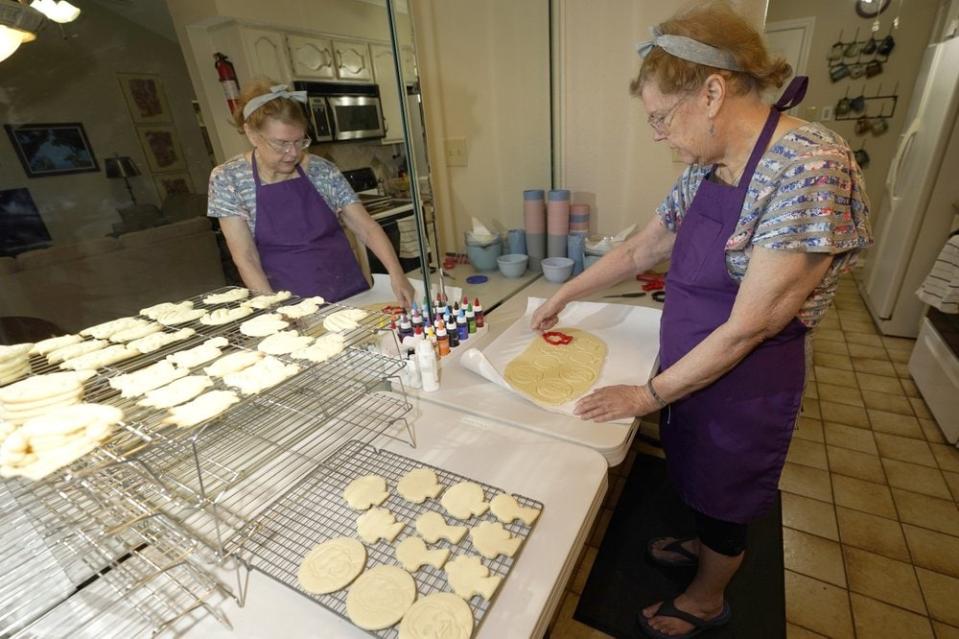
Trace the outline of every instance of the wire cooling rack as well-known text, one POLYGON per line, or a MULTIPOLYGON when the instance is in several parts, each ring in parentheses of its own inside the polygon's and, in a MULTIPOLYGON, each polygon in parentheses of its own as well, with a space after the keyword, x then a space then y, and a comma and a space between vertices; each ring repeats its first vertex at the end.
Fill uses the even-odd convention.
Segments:
MULTIPOLYGON (((381 507, 388 509, 405 527, 393 543, 381 540, 375 544, 367 544, 367 569, 384 564, 400 566, 392 546, 405 538, 416 535, 415 520, 423 513, 433 511, 441 514, 448 523, 473 527, 484 521, 497 521, 491 512, 464 522, 449 518, 438 499, 427 499, 423 504, 411 504, 398 495, 395 484, 407 473, 416 468, 431 468, 445 489, 459 482, 475 480, 384 450, 379 450, 363 441, 350 441, 330 457, 325 465, 307 477, 257 519, 257 524, 248 534, 234 541, 240 546, 233 549, 246 564, 307 597, 345 619, 347 589, 325 595, 312 595, 299 588, 297 574, 302 559, 316 544, 334 537, 356 537, 355 521, 361 513, 350 509, 341 496, 345 487, 356 478, 370 474, 377 474, 386 480, 390 494, 381 507)), ((451 550, 449 560, 464 554, 479 556, 492 575, 507 577, 533 528, 518 521, 503 526, 512 535, 523 539, 518 552, 512 558, 501 555, 491 561, 483 557, 474 549, 468 533, 457 545, 443 539, 432 546, 451 550)), ((452 592, 443 570, 427 565, 413 573, 419 598, 437 592, 452 592)), ((477 628, 493 603, 476 595, 468 601, 477 628)), ((506 491, 482 482, 474 482, 482 485, 486 501, 506 491)), ((542 503, 523 496, 513 495, 522 506, 543 509, 542 503)), ((395 639, 399 631, 394 627, 369 634, 386 639, 395 639)))

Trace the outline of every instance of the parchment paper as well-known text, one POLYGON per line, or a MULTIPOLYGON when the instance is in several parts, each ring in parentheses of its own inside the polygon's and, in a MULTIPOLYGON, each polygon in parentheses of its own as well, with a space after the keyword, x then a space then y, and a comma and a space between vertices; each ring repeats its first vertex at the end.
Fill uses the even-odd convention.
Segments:
MULTIPOLYGON (((559 318, 558 327, 579 328, 594 334, 606 343, 608 349, 607 358, 593 389, 618 384, 641 385, 646 383, 657 365, 661 311, 657 309, 618 304, 589 302, 575 302, 568 305, 559 318)), ((529 329, 531 315, 546 300, 530 296, 525 314, 482 350, 472 348, 463 353, 459 361, 467 369, 549 411, 572 416, 576 400, 554 406, 536 402, 509 386, 503 376, 507 364, 526 349, 532 339, 542 339, 539 332, 529 329)), ((623 418, 615 423, 631 424, 632 418, 623 418)))

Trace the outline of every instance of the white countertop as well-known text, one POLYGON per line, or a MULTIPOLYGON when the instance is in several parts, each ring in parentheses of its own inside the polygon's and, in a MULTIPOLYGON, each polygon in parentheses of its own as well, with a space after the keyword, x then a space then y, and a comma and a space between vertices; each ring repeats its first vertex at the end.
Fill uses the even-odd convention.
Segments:
MULTIPOLYGON (((409 391, 428 401, 496 420, 500 422, 589 448, 603 455, 611 466, 619 465, 625 457, 638 426, 638 420, 627 426, 621 424, 586 422, 577 418, 546 411, 467 370, 456 361, 468 347, 482 348, 525 313, 528 297, 550 297, 561 286, 540 278, 504 302, 490 314, 488 332, 471 336, 464 347, 460 346, 449 356, 441 360, 440 390, 431 393, 415 390, 409 391)), ((653 301, 648 294, 641 298, 603 298, 608 295, 641 290, 641 282, 631 281, 617 285, 586 300, 641 306, 661 309, 663 305, 653 301)))
MULTIPOLYGON (((484 309, 494 309, 506 300, 514 297, 538 278, 542 279, 542 274, 528 270, 520 278, 508 278, 502 275, 498 270, 490 271, 476 271, 470 263, 458 265, 453 269, 443 269, 448 274, 444 279, 445 285, 460 287, 471 302, 478 297, 484 309), (470 284, 466 282, 467 278, 474 275, 482 275, 487 277, 489 281, 479 284, 470 284)), ((431 290, 431 294, 435 296, 437 290, 431 290)))
MULTIPOLYGON (((545 508, 475 637, 493 639, 542 636, 558 604, 607 489, 606 465, 602 457, 590 450, 414 399, 418 416, 415 420, 417 449, 389 439, 383 448, 543 502, 545 508)), ((249 576, 246 605, 241 608, 230 599, 220 607, 234 628, 228 630, 207 614, 181 635, 190 638, 301 639, 363 638, 369 635, 299 594, 254 570, 249 576)), ((234 585, 233 573, 223 573, 225 583, 234 585)))

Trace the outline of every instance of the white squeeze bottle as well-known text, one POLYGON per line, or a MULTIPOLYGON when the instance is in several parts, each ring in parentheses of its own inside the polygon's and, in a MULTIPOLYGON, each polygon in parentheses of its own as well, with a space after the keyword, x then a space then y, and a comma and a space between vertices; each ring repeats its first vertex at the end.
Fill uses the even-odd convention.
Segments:
POLYGON ((421 380, 420 367, 416 356, 411 356, 407 359, 406 368, 409 382, 409 387, 413 389, 417 389, 421 387, 421 380))
POLYGON ((429 341, 423 340, 416 345, 416 357, 418 361, 422 380, 422 387, 424 391, 431 392, 439 389, 439 379, 438 362, 435 351, 429 341))

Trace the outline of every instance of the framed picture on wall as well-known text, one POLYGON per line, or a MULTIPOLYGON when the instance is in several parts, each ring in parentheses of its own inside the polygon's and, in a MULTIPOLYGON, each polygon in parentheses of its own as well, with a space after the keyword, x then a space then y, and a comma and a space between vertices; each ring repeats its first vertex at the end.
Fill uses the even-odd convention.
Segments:
POLYGON ((170 194, 193 193, 192 183, 188 173, 183 172, 177 173, 162 174, 154 176, 161 202, 167 198, 170 194))
POLYGON ((83 127, 81 123, 68 123, 56 124, 35 123, 31 124, 8 124, 4 126, 27 176, 31 178, 87 172, 99 172, 99 167, 83 127))
POLYGON ((144 124, 164 122, 172 122, 172 118, 166 98, 162 82, 157 74, 147 74, 118 73, 117 76, 125 99, 132 118, 135 124, 144 124))
POLYGON ((137 126, 137 132, 149 166, 152 173, 182 172, 186 171, 186 164, 174 126, 137 126))

